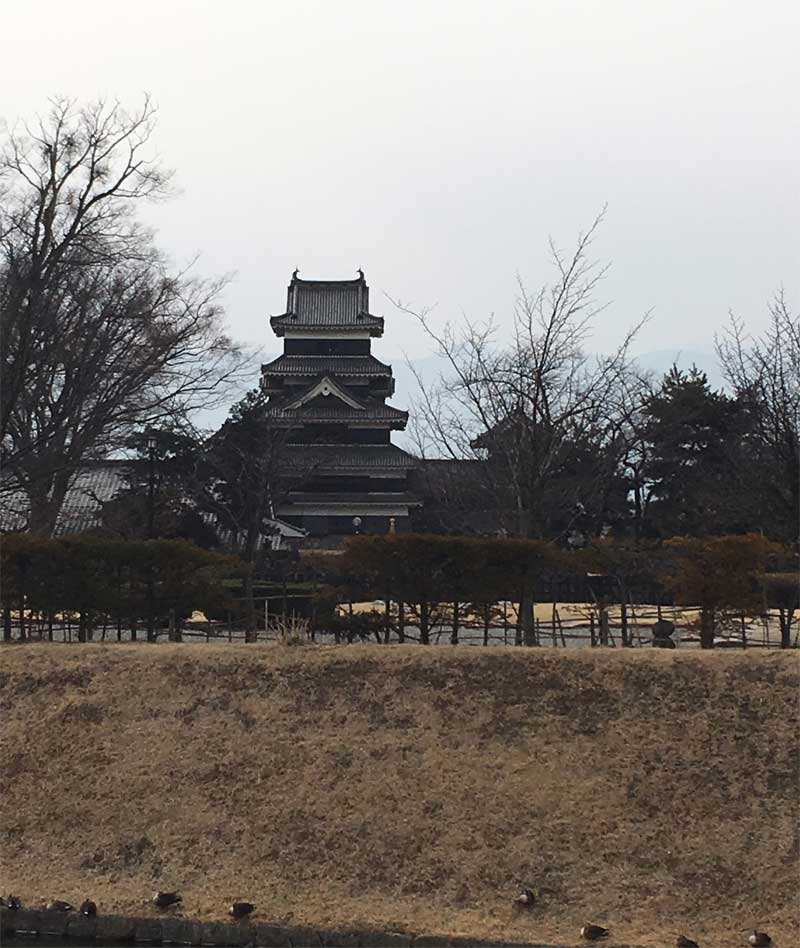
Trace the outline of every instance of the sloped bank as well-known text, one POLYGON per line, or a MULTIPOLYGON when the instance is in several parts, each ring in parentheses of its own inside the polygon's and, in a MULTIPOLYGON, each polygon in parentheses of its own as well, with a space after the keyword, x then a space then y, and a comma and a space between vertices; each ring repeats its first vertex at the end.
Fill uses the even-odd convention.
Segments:
POLYGON ((159 918, 116 916, 87 917, 74 913, 67 914, 41 910, 9 911, 0 907, 0 934, 4 939, 15 936, 35 936, 53 940, 107 943, 124 945, 141 944, 185 946, 202 946, 210 948, 353 948, 557 948, 557 946, 519 945, 505 941, 479 941, 468 938, 416 935, 406 932, 368 931, 340 931, 263 923, 203 922, 179 917, 159 918))
POLYGON ((2 649, 2 887, 31 904, 51 897, 96 900, 102 911, 140 919, 153 888, 180 889, 187 917, 218 922, 231 898, 250 898, 277 929, 339 933, 360 941, 359 933, 414 932, 475 942, 573 943, 583 921, 610 925, 614 944, 661 945, 683 930, 711 948, 743 942, 742 930, 755 926, 770 930, 778 944, 800 944, 796 918, 798 764, 797 737, 798 662, 796 654, 682 654, 354 647, 334 649, 188 645, 28 646, 2 649), (539 901, 531 913, 514 913, 511 903, 519 881, 539 889, 539 901))

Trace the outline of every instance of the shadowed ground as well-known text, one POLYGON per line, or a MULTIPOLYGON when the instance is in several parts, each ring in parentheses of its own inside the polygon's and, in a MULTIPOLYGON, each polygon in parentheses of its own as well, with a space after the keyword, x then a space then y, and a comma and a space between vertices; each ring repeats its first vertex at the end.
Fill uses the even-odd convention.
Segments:
POLYGON ((93 897, 104 910, 137 914, 154 888, 181 890, 187 916, 219 918, 232 897, 254 900, 260 919, 332 927, 384 928, 572 944, 584 920, 612 927, 612 943, 672 944, 678 930, 697 938, 705 948, 745 944, 745 928, 762 927, 773 933, 776 947, 800 944, 797 922, 798 657, 791 653, 675 653, 634 651, 458 650, 366 646, 338 647, 143 645, 13 646, 2 648, 2 879, 0 887, 26 900, 93 897), (522 916, 510 908, 518 880, 542 891, 536 909, 522 916))

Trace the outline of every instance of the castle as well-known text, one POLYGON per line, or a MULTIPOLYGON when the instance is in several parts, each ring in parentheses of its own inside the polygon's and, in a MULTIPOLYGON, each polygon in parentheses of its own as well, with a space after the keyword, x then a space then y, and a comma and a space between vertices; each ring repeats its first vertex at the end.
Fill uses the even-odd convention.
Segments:
POLYGON ((391 442, 391 431, 405 429, 409 414, 386 403, 395 391, 392 369, 371 354, 371 341, 383 335, 384 319, 369 312, 369 290, 361 269, 357 280, 321 281, 300 279, 295 270, 288 288, 286 312, 270 318, 271 329, 283 342, 283 354, 262 367, 261 387, 268 396, 268 412, 276 427, 285 429, 286 468, 295 475, 291 488, 279 501, 275 516, 305 530, 312 537, 408 531, 410 509, 420 503, 408 490, 408 475, 419 462, 391 442))

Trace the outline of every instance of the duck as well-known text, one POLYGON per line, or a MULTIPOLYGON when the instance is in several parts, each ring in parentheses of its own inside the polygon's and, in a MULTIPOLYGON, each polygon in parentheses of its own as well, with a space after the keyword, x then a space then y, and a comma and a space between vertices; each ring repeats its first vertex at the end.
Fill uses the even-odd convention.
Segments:
POLYGON ((583 938, 587 940, 594 941, 608 937, 610 933, 608 928, 592 924, 586 924, 581 928, 580 933, 583 938))
POLYGON ((237 919, 243 918, 251 914, 255 908, 255 904, 245 901, 234 901, 229 908, 229 915, 237 919))
POLYGON ((97 905, 92 899, 86 899, 81 904, 78 910, 80 914, 87 916, 97 916, 97 905))
POLYGON ((768 933, 754 929, 748 937, 748 944, 754 948, 768 948, 772 944, 772 940, 768 933))
POLYGON ((176 892, 169 892, 159 891, 153 894, 152 902, 158 909, 166 909, 181 902, 183 898, 176 892))
POLYGON ((698 943, 690 938, 682 934, 678 934, 676 941, 676 948, 699 948, 698 943))
POLYGON ((45 909, 49 911, 64 913, 73 912, 75 911, 74 906, 68 902, 60 899, 56 899, 47 902, 45 909))
POLYGON ((528 909, 532 907, 535 902, 535 896, 532 890, 528 888, 522 888, 519 894, 515 900, 515 905, 518 907, 528 909))

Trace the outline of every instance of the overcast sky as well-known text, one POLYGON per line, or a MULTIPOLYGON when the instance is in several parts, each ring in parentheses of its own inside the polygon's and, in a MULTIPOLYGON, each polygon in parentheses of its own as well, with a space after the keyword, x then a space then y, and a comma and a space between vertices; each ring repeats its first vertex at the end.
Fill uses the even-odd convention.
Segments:
POLYGON ((100 0, 2 2, 0 112, 9 120, 44 110, 50 94, 117 97, 134 107, 146 89, 159 104, 158 150, 177 174, 180 196, 148 213, 163 247, 181 261, 199 252, 204 273, 237 272, 225 299, 233 336, 275 352, 266 317, 284 310, 286 284, 295 265, 304 278, 350 278, 363 266, 372 291, 372 311, 387 317, 387 335, 373 347, 386 360, 426 356, 430 347, 406 316, 394 313, 383 292, 420 305, 437 304, 437 319, 508 315, 514 303, 516 270, 533 286, 548 278, 547 235, 566 247, 606 202, 609 212, 594 249, 614 264, 604 290, 612 304, 596 328, 594 347, 606 349, 647 309, 656 314, 639 339, 638 350, 707 349, 731 307, 756 329, 763 324, 766 299, 781 281, 797 305, 800 154, 800 3, 789 0, 631 2, 371 0, 142 0, 125 4, 100 0))

